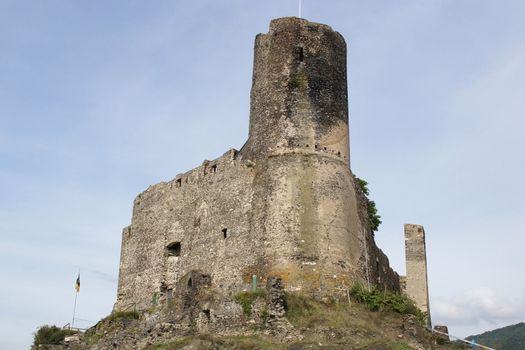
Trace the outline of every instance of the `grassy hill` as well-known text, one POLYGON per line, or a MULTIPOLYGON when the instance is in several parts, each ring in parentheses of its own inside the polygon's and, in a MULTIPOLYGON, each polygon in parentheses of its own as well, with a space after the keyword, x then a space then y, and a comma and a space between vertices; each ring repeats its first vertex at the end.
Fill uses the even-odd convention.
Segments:
POLYGON ((218 308, 226 305, 236 312, 230 318, 212 313, 209 318, 203 313, 200 318, 184 312, 184 310, 167 307, 140 312, 132 311, 116 311, 82 334, 78 340, 67 345, 56 346, 52 349, 89 350, 93 349, 106 350, 118 349, 125 350, 188 350, 192 349, 207 350, 380 350, 464 349, 461 345, 438 341, 423 325, 425 315, 405 296, 397 293, 375 290, 369 291, 361 286, 355 286, 345 299, 326 298, 320 299, 291 292, 284 293, 283 298, 286 302, 284 312, 278 317, 268 311, 268 305, 275 305, 265 292, 261 290, 237 293, 234 297, 215 295, 219 304, 207 304, 218 308))
POLYGON ((467 337, 468 340, 474 340, 478 343, 500 350, 500 349, 507 350, 521 350, 525 349, 525 323, 522 322, 517 324, 497 329, 480 334, 467 337))

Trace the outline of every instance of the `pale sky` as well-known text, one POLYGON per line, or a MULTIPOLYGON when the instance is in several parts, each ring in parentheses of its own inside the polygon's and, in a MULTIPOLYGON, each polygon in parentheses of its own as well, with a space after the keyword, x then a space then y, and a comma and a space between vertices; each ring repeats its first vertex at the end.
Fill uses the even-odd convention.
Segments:
MULTIPOLYGON (((38 326, 46 324, 64 325, 72 320, 75 278, 80 269, 82 285, 77 307, 77 325, 86 327, 110 313, 116 298, 121 228, 130 223, 133 198, 151 184, 167 180, 233 148, 239 149, 247 138, 254 36, 267 31, 270 19, 298 15, 298 0, 161 1, 0 0, 0 340, 0 349, 27 349, 38 326)), ((361 1, 341 0, 303 0, 303 18, 330 25, 344 36, 348 45, 349 102, 352 171, 367 181, 384 223, 375 237, 399 274, 405 274, 403 223, 423 224, 426 230, 432 321, 449 326, 451 334, 466 336, 525 320, 525 236, 525 154, 525 1, 437 0, 361 1)))

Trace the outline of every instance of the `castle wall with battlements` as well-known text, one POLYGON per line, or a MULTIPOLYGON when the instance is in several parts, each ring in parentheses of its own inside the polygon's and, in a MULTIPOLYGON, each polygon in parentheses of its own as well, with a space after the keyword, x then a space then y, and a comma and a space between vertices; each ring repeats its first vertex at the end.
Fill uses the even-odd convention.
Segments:
POLYGON ((138 196, 134 202, 132 222, 123 232, 118 294, 116 308, 125 309, 129 307, 146 308, 169 297, 174 293, 179 279, 193 270, 202 271, 212 275, 215 286, 228 290, 238 290, 248 286, 253 275, 248 266, 253 266, 257 258, 256 248, 250 236, 249 215, 251 209, 253 170, 249 162, 235 160, 236 150, 231 150, 219 158, 196 168, 169 181, 152 186, 138 196))
POLYGON ((367 199, 356 184, 350 166, 346 69, 346 44, 341 35, 327 26, 296 18, 284 18, 271 21, 269 33, 257 35, 255 46, 254 72, 251 96, 249 139, 240 151, 230 150, 222 156, 173 179, 150 187, 135 199, 131 225, 123 230, 118 296, 115 309, 124 310, 129 308, 146 309, 154 305, 166 303, 177 294, 180 285, 191 285, 193 271, 208 276, 212 287, 219 293, 230 295, 249 288, 254 274, 260 284, 274 276, 281 277, 285 289, 317 296, 336 295, 345 296, 354 282, 370 283, 388 289, 399 290, 399 276, 389 266, 388 258, 376 245, 368 222, 367 199))

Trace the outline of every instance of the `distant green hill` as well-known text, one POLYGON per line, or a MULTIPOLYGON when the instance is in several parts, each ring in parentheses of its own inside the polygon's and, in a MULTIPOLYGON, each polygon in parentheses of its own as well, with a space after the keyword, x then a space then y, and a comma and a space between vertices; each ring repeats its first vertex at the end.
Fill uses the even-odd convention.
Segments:
POLYGON ((467 337, 468 340, 473 340, 477 343, 492 347, 498 350, 525 350, 525 323, 522 322, 517 324, 497 329, 480 334, 467 337))

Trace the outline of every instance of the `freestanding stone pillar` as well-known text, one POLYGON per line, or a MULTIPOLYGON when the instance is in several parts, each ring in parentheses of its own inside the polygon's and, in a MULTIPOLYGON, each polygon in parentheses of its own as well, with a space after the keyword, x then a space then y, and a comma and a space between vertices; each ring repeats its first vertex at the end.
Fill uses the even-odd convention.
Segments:
POLYGON ((426 255, 425 236, 424 226, 412 224, 404 224, 404 230, 405 234, 406 282, 405 292, 408 296, 415 301, 416 304, 422 311, 427 313, 427 326, 431 328, 431 322, 429 302, 426 255))

